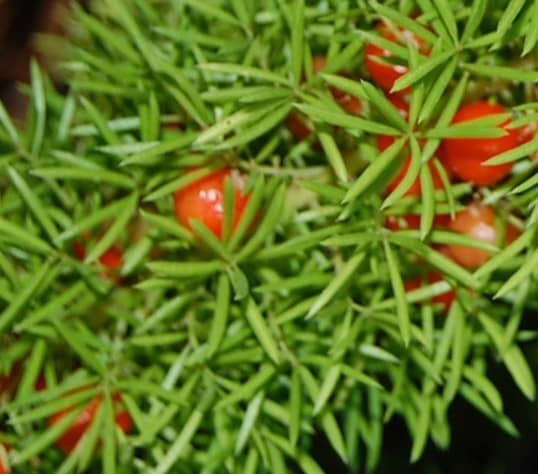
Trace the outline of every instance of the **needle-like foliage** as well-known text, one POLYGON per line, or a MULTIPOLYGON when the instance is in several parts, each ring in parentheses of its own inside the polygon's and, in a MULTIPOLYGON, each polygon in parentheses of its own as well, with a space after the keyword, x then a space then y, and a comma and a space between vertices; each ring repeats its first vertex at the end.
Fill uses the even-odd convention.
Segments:
POLYGON ((0 105, 0 375, 18 371, 18 385, 2 395, 0 440, 11 444, 9 455, 0 454, 16 472, 189 473, 322 472, 310 448, 314 432, 323 433, 350 471, 373 471, 383 453, 383 425, 394 416, 403 417, 410 433, 410 460, 417 461, 430 439, 442 450, 450 446, 449 410, 454 397, 462 397, 502 429, 515 435, 518 430, 504 413, 502 396, 487 375, 492 364, 503 363, 525 396, 535 399, 535 381, 520 345, 534 342, 536 334, 522 329, 523 317, 538 308, 538 182, 536 170, 537 138, 490 160, 494 164, 516 162, 511 178, 497 186, 476 188, 467 183, 451 184, 445 175, 443 190, 433 189, 432 170, 439 167, 438 144, 445 137, 497 137, 505 115, 452 126, 451 120, 460 104, 477 98, 498 100, 508 107, 516 126, 537 124, 538 0, 411 0, 379 2, 363 0, 94 0, 89 12, 74 4, 68 20, 70 38, 55 55, 61 56, 53 81, 33 62, 27 121, 15 124, 0 105), (240 226, 232 232, 233 190, 229 182, 225 199, 226 229, 221 240, 199 221, 189 230, 178 223, 173 210, 173 192, 222 166, 232 166, 248 176, 249 203, 240 226), (522 232, 519 238, 503 249, 434 227, 435 213, 457 213, 473 195, 494 206, 522 232), (394 85, 394 92, 412 88, 408 122, 367 75, 363 51, 368 41, 391 50, 391 60, 411 67, 394 85), (77 448, 65 457, 54 444, 96 394, 103 400, 77 448), (492 259, 474 272, 457 265, 436 248, 443 244, 469 245, 492 252, 492 259), (428 55, 414 45, 387 41, 375 26, 381 19, 394 30, 405 27, 432 46, 428 55), (135 426, 127 435, 116 426, 113 396, 119 392, 135 426), (422 216, 418 230, 390 231, 385 219, 411 213, 422 216), (405 150, 412 150, 408 174, 390 194, 384 191, 405 150), (124 250, 120 271, 112 279, 100 259, 114 245, 124 250), (432 269, 447 279, 406 292, 405 282, 432 269), (313 132, 298 142, 285 125, 291 113, 303 118, 313 132), (361 100, 359 115, 344 110, 331 92, 334 87, 361 100), (451 286, 458 295, 448 314, 430 300, 451 286), (394 136, 394 143, 380 154, 376 149, 377 135, 394 136), (327 57, 324 70, 316 75, 311 68, 316 54, 327 57), (422 184, 422 196, 412 197, 406 193, 417 178, 422 184), (66 407, 68 415, 54 425, 47 420, 66 407), (86 255, 77 259, 73 246, 85 241, 86 255), (36 389, 37 380, 45 380, 46 389, 36 389), (65 94, 57 91, 60 81, 67 85, 65 94))

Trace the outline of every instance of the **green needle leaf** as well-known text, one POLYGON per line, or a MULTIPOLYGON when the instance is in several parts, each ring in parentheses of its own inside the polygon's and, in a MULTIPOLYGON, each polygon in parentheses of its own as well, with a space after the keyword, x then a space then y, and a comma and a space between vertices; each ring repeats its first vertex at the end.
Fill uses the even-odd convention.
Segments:
POLYGON ((319 139, 330 165, 333 169, 336 176, 339 180, 343 182, 347 182, 348 177, 347 170, 344 160, 340 152, 336 143, 331 135, 325 132, 322 132, 318 134, 319 139))
POLYGON ((34 274, 28 277, 24 282, 24 286, 6 308, 0 314, 0 334, 4 333, 6 330, 28 305, 48 275, 53 272, 53 268, 49 262, 44 262, 34 274))
POLYGON ((37 156, 40 152, 42 147, 45 133, 46 119, 46 104, 44 83, 40 68, 36 60, 32 59, 30 66, 30 70, 32 87, 32 103, 36 116, 32 139, 31 151, 33 156, 37 156))
POLYGON ((339 269, 334 278, 329 284, 321 293, 315 301, 308 312, 306 319, 310 319, 319 313, 319 311, 327 305, 343 287, 356 271, 363 261, 366 255, 362 251, 357 253, 352 257, 339 269))
POLYGON ((293 10, 293 23, 291 29, 291 68, 292 79, 294 87, 298 86, 302 79, 303 63, 304 37, 304 11, 305 9, 304 0, 295 0, 293 10))
POLYGON ((453 50, 448 50, 426 59, 422 62, 414 69, 405 74, 396 81, 391 91, 392 92, 398 92, 414 84, 423 78, 435 69, 453 57, 457 53, 453 50))
POLYGON ((37 168, 32 170, 30 174, 43 178, 49 178, 67 180, 93 181, 107 183, 132 190, 136 184, 132 179, 122 174, 115 172, 102 169, 88 169, 68 167, 51 167, 49 168, 37 168))
POLYGON ((504 296, 515 288, 519 285, 525 282, 536 269, 538 265, 538 249, 536 249, 526 260, 522 267, 509 278, 497 292, 493 298, 500 298, 504 296))
POLYGON ((480 64, 464 63, 459 65, 464 69, 479 76, 483 76, 498 79, 504 79, 512 81, 534 83, 538 82, 538 71, 502 66, 493 66, 485 64, 480 64))
POLYGON ((277 365, 280 363, 280 352, 277 344, 272 335, 268 326, 259 310, 257 305, 253 299, 248 298, 245 314, 251 328, 269 358, 277 365))
POLYGON ((215 309, 208 340, 207 358, 211 358, 217 351, 222 340, 226 330, 229 311, 230 299, 230 287, 228 278, 225 274, 221 274, 219 277, 217 289, 215 309))
MULTIPOLYGON (((536 391, 536 386, 533 374, 524 356, 517 345, 512 345, 500 354, 506 366, 511 375, 523 394, 531 401, 535 399, 536 391)), ((499 350, 503 347, 503 328, 493 319, 488 315, 480 312, 479 317, 480 322, 499 350)))
POLYGON ((13 184, 30 209, 32 213, 48 236, 53 240, 57 238, 58 232, 54 224, 47 213, 40 200, 34 193, 23 178, 21 176, 14 168, 8 166, 7 171, 9 176, 13 184))
POLYGON ((375 161, 371 164, 367 168, 351 186, 346 195, 342 203, 347 203, 359 197, 379 178, 380 178, 390 165, 395 161, 405 142, 405 138, 401 138, 396 141, 382 153, 377 157, 375 161))
POLYGON ((322 385, 317 398, 315 401, 314 406, 313 412, 314 416, 318 415, 325 407, 330 397, 335 389, 341 374, 341 368, 339 364, 336 364, 329 368, 326 374, 322 385))
POLYGON ((401 335, 405 346, 408 346, 411 338, 411 326, 408 303, 407 302, 405 290, 401 276, 401 272, 395 255, 388 241, 384 240, 384 249, 390 276, 392 287, 396 301, 398 319, 401 335))
POLYGON ((234 451, 236 456, 240 454, 246 445, 259 415, 260 411, 265 395, 263 391, 260 391, 252 400, 249 404, 245 413, 237 438, 234 451))

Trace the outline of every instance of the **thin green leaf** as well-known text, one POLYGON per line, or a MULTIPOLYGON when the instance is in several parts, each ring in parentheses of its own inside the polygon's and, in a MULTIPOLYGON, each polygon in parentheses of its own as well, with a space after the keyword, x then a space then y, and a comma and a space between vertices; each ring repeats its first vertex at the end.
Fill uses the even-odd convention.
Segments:
POLYGON ((538 265, 538 249, 536 249, 526 260, 524 264, 514 273, 510 277, 495 294, 494 298, 500 298, 504 296, 511 291, 524 282, 529 278, 536 269, 538 265))
POLYGON ((336 176, 339 180, 343 182, 347 182, 348 178, 347 169, 343 158, 336 143, 331 135, 325 132, 322 132, 317 135, 319 139, 329 163, 333 169, 336 176))
POLYGON ((251 298, 248 298, 245 314, 250 326, 256 337, 260 342, 268 357, 277 365, 280 363, 280 352, 277 343, 271 334, 269 326, 266 323, 255 301, 251 298))
POLYGON ((398 92, 414 84, 440 66, 451 58, 457 53, 453 50, 449 50, 440 53, 423 61, 414 69, 405 74, 397 80, 391 90, 391 92, 398 92))
POLYGON ((42 147, 45 133, 46 119, 46 104, 44 83, 41 71, 37 61, 38 60, 32 59, 30 66, 30 70, 32 87, 32 104, 36 114, 35 122, 32 139, 31 150, 33 156, 37 156, 39 154, 42 147))
POLYGON ((253 397, 248 406, 236 440, 235 449, 235 454, 236 456, 240 454, 249 440, 250 435, 259 415, 262 404, 264 399, 265 393, 261 391, 253 397))
POLYGON ((431 423, 432 399, 431 395, 426 395, 421 400, 419 412, 417 415, 418 418, 413 435, 413 444, 410 458, 410 462, 414 463, 419 460, 422 455, 425 448, 431 423))
POLYGON ((304 27, 304 11, 305 9, 304 0, 295 0, 293 8, 293 23, 291 29, 291 64, 290 68, 294 87, 298 86, 302 79, 303 61, 304 39, 305 28, 304 27))
POLYGON ((483 76, 498 79, 505 79, 511 81, 534 83, 538 82, 538 71, 504 66, 495 66, 484 64, 463 63, 459 66, 470 72, 479 76, 483 76))
POLYGON ((39 266, 37 271, 25 279, 23 287, 16 295, 10 303, 0 314, 0 334, 4 333, 5 331, 30 303, 32 299, 37 293, 40 287, 45 280, 49 273, 53 273, 53 268, 49 262, 45 262, 39 266))
POLYGON ((214 312, 214 316, 212 321, 208 339, 207 357, 210 358, 216 353, 222 340, 227 327, 227 323, 229 311, 230 299, 230 287, 228 278, 225 274, 221 274, 219 277, 216 296, 216 303, 214 312))
POLYGON ((228 74, 235 76, 242 76, 248 78, 252 78, 267 82, 284 85, 288 85, 287 79, 275 73, 265 70, 253 67, 229 63, 206 63, 204 64, 199 64, 198 67, 205 71, 228 74))
POLYGON ((396 141, 382 153, 375 160, 358 178, 351 186, 342 202, 346 203, 361 196, 387 169, 396 159, 399 153, 402 149, 405 142, 405 138, 401 138, 396 141))
POLYGON ((330 397, 334 391, 340 377, 341 372, 341 368, 339 364, 336 364, 328 369, 321 387, 317 398, 314 403, 313 415, 315 416, 319 414, 325 407, 330 397))
POLYGON ((401 335, 405 346, 408 346, 411 338, 411 326, 408 303, 407 303, 405 290, 401 276, 401 272, 395 255, 388 241, 384 240, 384 249, 393 291, 396 301, 399 326, 401 335))
POLYGON ((138 202, 138 197, 136 192, 127 199, 123 208, 119 210, 118 216, 100 240, 89 250, 84 262, 87 264, 95 261, 105 252, 114 245, 123 231, 125 231, 127 224, 134 213, 138 202))
MULTIPOLYGON (((523 394, 530 400, 534 400, 536 392, 536 385, 533 375, 525 358, 519 347, 512 344, 509 348, 505 349, 501 355, 506 366, 511 375, 523 394)), ((499 350, 503 348, 503 328, 493 319, 484 313, 480 313, 479 318, 480 322, 499 350)))
POLYGON ((362 251, 357 253, 346 262, 339 270, 336 274, 335 277, 321 293, 310 308, 306 317, 307 320, 313 317, 332 300, 335 296, 344 286, 351 277, 357 270, 363 261, 366 255, 362 251))

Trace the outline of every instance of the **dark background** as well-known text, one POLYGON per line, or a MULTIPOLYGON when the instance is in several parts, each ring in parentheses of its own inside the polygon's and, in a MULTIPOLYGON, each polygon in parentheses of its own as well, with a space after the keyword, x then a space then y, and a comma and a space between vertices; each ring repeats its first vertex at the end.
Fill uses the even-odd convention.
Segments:
MULTIPOLYGON (((402 421, 396 418, 386 427, 383 452, 378 474, 530 474, 538 473, 538 407, 524 398, 517 389, 507 371, 499 364, 493 368, 492 378, 504 398, 505 409, 520 431, 522 437, 515 439, 505 434, 481 414, 461 399, 456 399, 451 409, 452 442, 448 452, 439 451, 430 441, 421 460, 412 466, 408 461, 411 449, 411 439, 402 421)), ((55 19, 55 9, 67 4, 69 0, 6 0, 0 3, 0 98, 12 113, 19 116, 24 114, 25 100, 17 93, 16 82, 28 81, 28 63, 32 53, 31 33, 36 31, 61 33, 61 27, 55 19)), ((340 463, 323 436, 319 435, 315 438, 313 451, 325 472, 332 474, 347 473, 346 467, 340 463)), ((533 372, 538 374, 538 353, 528 354, 533 372)))
MULTIPOLYGON (((450 410, 451 434, 451 444, 448 451, 440 451, 430 440, 420 461, 411 465, 409 459, 411 448, 411 439, 404 422, 396 417, 386 426, 381 461, 375 474, 538 474, 538 407, 536 403, 528 401, 518 390, 507 371, 500 364, 494 367, 491 377, 503 397, 506 414, 511 418, 520 432, 520 438, 514 438, 505 433, 460 397, 455 400, 450 410)), ((338 459, 323 436, 318 435, 314 443, 313 453, 320 453, 317 458, 324 471, 331 474, 345 474, 349 472, 338 459)), ((538 373, 537 357, 530 360, 533 373, 538 373)))

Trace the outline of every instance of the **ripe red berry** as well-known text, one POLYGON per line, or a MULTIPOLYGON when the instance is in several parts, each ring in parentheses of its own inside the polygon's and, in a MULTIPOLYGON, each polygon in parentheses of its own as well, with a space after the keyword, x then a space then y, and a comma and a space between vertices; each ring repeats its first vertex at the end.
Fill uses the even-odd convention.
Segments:
MULTIPOLYGON (((492 185, 502 180, 509 175, 514 164, 510 163, 493 166, 483 166, 484 162, 496 155, 516 147, 521 141, 521 132, 517 129, 508 129, 509 121, 500 125, 507 133, 503 137, 493 138, 450 138, 442 141, 442 161, 449 170, 460 179, 479 185, 492 185)), ((454 116, 452 123, 455 124, 496 114, 506 113, 507 109, 500 105, 480 101, 463 105, 454 116)))
MULTIPOLYGON (((409 71, 408 66, 397 62, 390 51, 382 48, 372 43, 367 43, 365 50, 365 66, 373 81, 384 90, 390 91, 397 80, 409 71)), ((408 30, 400 30, 400 38, 384 24, 381 23, 376 26, 378 31, 384 39, 394 42, 403 43, 410 43, 416 47, 421 53, 428 54, 429 49, 424 41, 408 30)), ((410 87, 398 93, 405 94, 410 93, 410 87)))
MULTIPOLYGON (((401 96, 397 94, 391 94, 387 93, 386 96, 389 101, 394 105, 404 119, 407 120, 409 116, 409 105, 407 101, 401 96)), ((394 143, 395 139, 393 136, 385 135, 378 135, 377 142, 378 148, 381 152, 385 150, 394 143)))
POLYGON ((21 364, 16 362, 11 368, 10 372, 6 374, 0 374, 0 401, 5 396, 9 398, 12 393, 15 389, 18 381, 21 374, 21 364))
MULTIPOLYGON (((420 216, 416 214, 407 214, 400 216, 388 216, 386 220, 386 227, 391 230, 395 231, 402 230, 415 230, 420 228, 420 216)), ((450 221, 450 216, 447 214, 436 214, 434 217, 433 227, 438 228, 446 227, 450 221)))
POLYGON ((232 230, 236 229, 241 219, 249 200, 249 195, 243 193, 244 179, 238 172, 228 167, 211 173, 176 191, 174 195, 175 212, 178 220, 182 225, 192 230, 190 219, 196 219, 202 222, 217 238, 222 238, 224 229, 224 205, 225 183, 226 178, 230 177, 234 186, 234 193, 235 203, 232 230))
MULTIPOLYGON (((3 462, 1 452, 0 454, 0 474, 7 474, 10 472, 9 468, 6 463, 3 462)), ((2 443, 3 448, 6 453, 9 452, 11 448, 9 444, 6 443, 2 443)))
MULTIPOLYGON (((119 246, 112 246, 103 253, 99 258, 100 264, 104 267, 102 273, 104 277, 117 284, 121 284, 123 280, 120 276, 119 273, 123 265, 123 252, 119 246)), ((87 252, 85 244, 82 241, 78 240, 73 243, 73 253, 78 260, 83 260, 86 258, 87 252)), ((84 236, 89 239, 91 235, 84 236)))
MULTIPOLYGON (((450 289, 438 295, 433 297, 431 300, 432 303, 442 305, 445 313, 449 310, 452 304, 456 297, 456 292, 452 289, 450 289)), ((422 278, 419 277, 404 281, 404 286, 407 292, 418 289, 424 286, 424 282, 422 278)), ((445 279, 437 272, 432 271, 427 274, 426 279, 427 284, 431 284, 439 282, 445 279)))
MULTIPOLYGON (((454 220, 449 223, 448 228, 453 231, 467 235, 491 244, 498 245, 500 236, 499 237, 497 226, 497 218, 494 211, 491 207, 478 203, 473 203, 464 210, 457 213, 454 220)), ((484 250, 470 247, 454 245, 447 245, 446 249, 449 256, 464 267, 471 268, 475 268, 485 263, 490 258, 490 253, 484 250)), ((505 242, 508 244, 517 238, 520 232, 512 224, 508 224, 505 234, 505 242)))
MULTIPOLYGON (((73 424, 56 442, 57 445, 67 456, 73 451, 82 437, 91 425, 99 407, 102 402, 102 396, 97 396, 90 402, 78 416, 73 424)), ((121 395, 117 392, 113 397, 116 412, 115 419, 116 425, 126 434, 132 431, 133 426, 133 422, 130 415, 121 405, 121 395)), ((49 420, 49 425, 51 426, 57 423, 70 412, 70 409, 65 409, 53 415, 49 420)))
MULTIPOLYGON (((358 115, 362 110, 362 103, 357 97, 333 86, 329 86, 329 90, 334 98, 342 108, 351 114, 358 115)), ((316 74, 322 71, 326 66, 327 61, 325 56, 321 55, 317 55, 313 57, 313 70, 316 74)), ((344 72, 339 72, 338 74, 344 77, 349 77, 349 75, 344 72)))
POLYGON ((296 111, 292 111, 286 118, 286 126, 293 136, 297 141, 302 141, 307 139, 313 132, 314 128, 307 120, 302 114, 296 111))
MULTIPOLYGON (((409 105, 404 98, 396 94, 387 94, 387 97, 398 110, 403 118, 407 119, 409 114, 409 105)), ((397 174, 387 187, 389 192, 393 191, 405 177, 410 166, 412 157, 408 156, 397 174)), ((381 152, 385 151, 388 147, 394 143, 395 139, 393 136, 383 135, 379 135, 377 138, 377 142, 378 148, 381 152)), ((433 183, 435 189, 442 189, 443 185, 441 177, 432 161, 428 162, 428 166, 432 175, 433 183)), ((420 177, 417 176, 417 178, 406 193, 409 196, 417 196, 421 195, 421 190, 420 177)))
MULTIPOLYGON (((387 189, 390 193, 396 188, 405 177, 411 164, 411 157, 408 156, 394 179, 387 185, 387 189)), ((432 161, 428 161, 427 165, 431 173, 434 187, 434 189, 443 189, 443 183, 440 175, 432 161)), ((422 192, 422 189, 419 175, 417 177, 408 190, 405 195, 410 196, 420 196, 422 192)))

